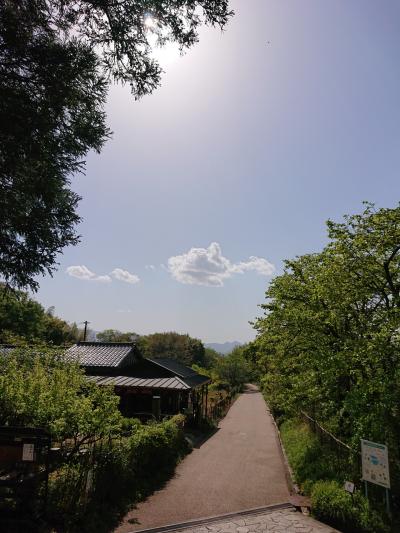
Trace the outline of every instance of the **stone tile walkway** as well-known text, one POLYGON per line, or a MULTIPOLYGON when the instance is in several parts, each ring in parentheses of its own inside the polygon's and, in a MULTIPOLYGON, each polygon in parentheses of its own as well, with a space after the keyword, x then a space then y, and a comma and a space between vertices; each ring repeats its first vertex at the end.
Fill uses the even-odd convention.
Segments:
POLYGON ((339 533, 338 531, 312 518, 295 511, 295 508, 287 508, 254 515, 240 515, 221 521, 219 520, 178 530, 168 529, 168 533, 175 531, 179 531, 179 533, 261 533, 265 532, 306 533, 339 533))

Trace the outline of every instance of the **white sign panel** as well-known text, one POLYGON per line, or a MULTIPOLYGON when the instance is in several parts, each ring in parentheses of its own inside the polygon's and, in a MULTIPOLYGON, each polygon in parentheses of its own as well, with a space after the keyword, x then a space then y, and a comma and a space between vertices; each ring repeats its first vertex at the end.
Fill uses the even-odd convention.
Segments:
POLYGON ((344 486, 344 490, 352 494, 355 492, 355 487, 354 483, 347 481, 345 481, 344 486))
POLYGON ((34 444, 23 444, 23 450, 22 457, 22 461, 34 461, 34 444))
POLYGON ((361 439, 362 469, 362 479, 389 489, 390 485, 388 454, 387 446, 377 443, 372 442, 367 440, 361 439))

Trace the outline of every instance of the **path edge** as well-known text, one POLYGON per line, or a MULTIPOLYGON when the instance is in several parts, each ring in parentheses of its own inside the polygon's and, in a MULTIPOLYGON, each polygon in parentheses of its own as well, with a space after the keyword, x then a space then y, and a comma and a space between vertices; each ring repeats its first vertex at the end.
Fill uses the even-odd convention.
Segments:
POLYGON ((230 513, 208 517, 200 519, 195 519, 190 521, 153 528, 144 529, 132 531, 131 533, 158 533, 178 531, 182 529, 190 528, 191 527, 205 525, 209 523, 214 523, 237 517, 254 516, 259 514, 263 514, 283 509, 291 509, 295 510, 295 507, 289 502, 283 502, 266 506, 230 513))

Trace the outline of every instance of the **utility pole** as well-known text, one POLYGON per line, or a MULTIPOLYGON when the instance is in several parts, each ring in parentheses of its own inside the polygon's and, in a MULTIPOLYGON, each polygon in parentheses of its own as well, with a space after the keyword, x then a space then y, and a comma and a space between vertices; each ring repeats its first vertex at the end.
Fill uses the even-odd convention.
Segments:
POLYGON ((82 323, 85 325, 84 330, 84 336, 83 340, 84 342, 86 341, 87 329, 87 325, 91 322, 88 322, 87 320, 82 323))

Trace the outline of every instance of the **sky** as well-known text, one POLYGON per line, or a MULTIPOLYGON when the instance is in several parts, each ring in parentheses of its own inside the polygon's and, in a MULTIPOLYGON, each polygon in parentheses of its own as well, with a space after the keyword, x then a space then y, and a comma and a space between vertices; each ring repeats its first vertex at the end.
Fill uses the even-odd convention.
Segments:
POLYGON ((83 219, 78 229, 81 239, 80 245, 65 249, 54 277, 40 278, 40 290, 35 297, 46 307, 55 305, 57 315, 71 322, 90 321, 90 327, 98 331, 108 328, 145 334, 157 331, 185 332, 206 342, 249 341, 256 335, 249 322, 261 315, 260 307, 271 279, 282 272, 284 259, 321 250, 327 241, 325 221, 362 211, 362 200, 374 201, 378 207, 395 207, 400 199, 400 62, 400 3, 396 0, 381 2, 365 0, 301 0, 239 0, 231 2, 236 14, 224 31, 208 28, 201 29, 199 43, 182 58, 171 47, 159 56, 165 71, 160 89, 136 102, 127 87, 111 86, 107 105, 108 123, 114 134, 100 155, 88 154, 86 173, 72 178, 72 188, 83 197, 78 210, 83 219))

